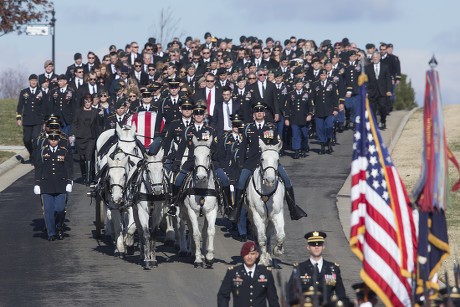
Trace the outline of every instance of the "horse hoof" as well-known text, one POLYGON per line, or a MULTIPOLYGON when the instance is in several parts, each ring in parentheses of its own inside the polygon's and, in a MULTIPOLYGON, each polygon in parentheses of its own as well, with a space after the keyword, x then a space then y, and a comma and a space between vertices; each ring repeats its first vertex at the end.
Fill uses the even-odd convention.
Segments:
POLYGON ((150 262, 150 267, 155 268, 159 267, 158 266, 158 262, 155 260, 151 261, 150 262))
POLYGON ((126 249, 126 254, 129 255, 134 255, 135 247, 133 246, 127 246, 126 249))
POLYGON ((198 262, 200 263, 196 262, 194 264, 194 268, 203 268, 204 266, 203 262, 198 262))
POLYGON ((150 268, 149 261, 144 261, 143 265, 143 269, 146 270, 150 270, 150 268))
POLYGON ((208 260, 209 259, 205 259, 206 267, 207 268, 211 268, 213 267, 214 259, 208 260))

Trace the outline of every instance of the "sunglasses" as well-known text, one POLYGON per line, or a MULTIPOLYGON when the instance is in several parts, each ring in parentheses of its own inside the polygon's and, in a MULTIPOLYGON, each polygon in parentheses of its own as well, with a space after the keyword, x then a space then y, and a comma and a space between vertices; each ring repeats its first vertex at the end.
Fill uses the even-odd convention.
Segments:
POLYGON ((90 78, 89 81, 96 81, 98 79, 92 78, 90 78))
POLYGON ((155 71, 155 69, 153 68, 149 68, 148 71, 155 71))
POLYGON ((83 73, 83 71, 78 71, 75 73, 83 73))
POLYGON ((210 54, 210 52, 203 52, 203 54, 210 54))
POLYGON ((88 59, 95 59, 95 57, 88 57, 88 59))
POLYGON ((136 67, 142 67, 142 65, 133 65, 136 67))
POLYGON ((132 46, 132 48, 139 48, 139 46, 132 46))
POLYGON ((258 76, 266 76, 266 74, 258 74, 258 76))
POLYGON ((206 80, 206 82, 213 83, 211 82, 215 82, 215 80, 206 80))
POLYGON ((146 51, 152 51, 154 49, 150 48, 146 48, 146 51))
POLYGON ((267 54, 271 52, 265 51, 262 53, 267 54))
POLYGON ((251 80, 255 80, 257 78, 253 77, 251 77, 247 79, 251 80))
POLYGON ((136 98, 138 96, 134 95, 129 95, 130 98, 136 98))
POLYGON ((107 97, 109 96, 105 94, 101 94, 103 95, 100 95, 100 97, 107 97))

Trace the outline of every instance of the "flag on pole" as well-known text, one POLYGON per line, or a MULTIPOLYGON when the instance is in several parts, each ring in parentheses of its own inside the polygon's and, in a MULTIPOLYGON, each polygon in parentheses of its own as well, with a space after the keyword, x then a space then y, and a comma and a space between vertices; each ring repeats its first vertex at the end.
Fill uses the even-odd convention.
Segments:
POLYGON ((353 153, 353 158, 351 167, 352 179, 351 197, 352 201, 350 247, 361 261, 363 266, 360 275, 362 279, 379 297, 386 306, 411 306, 412 288, 412 274, 415 270, 417 240, 412 208, 404 185, 399 176, 386 147, 383 143, 376 121, 372 114, 366 95, 366 86, 367 76, 363 74, 359 78, 360 90, 360 109, 354 136, 353 153))
MULTIPOLYGON (((419 242, 418 246, 419 266, 418 293, 423 292, 423 284, 424 280, 428 289, 439 289, 436 279, 436 274, 443 260, 449 256, 450 250, 448 242, 447 225, 445 216, 448 200, 448 159, 459 169, 458 163, 447 145, 440 91, 438 72, 434 69, 437 63, 433 56, 430 62, 432 69, 426 72, 426 82, 424 108, 424 134, 422 152, 422 169, 420 177, 414 189, 413 194, 419 209, 419 242)), ((454 192, 460 187, 460 180, 452 186, 454 192)))

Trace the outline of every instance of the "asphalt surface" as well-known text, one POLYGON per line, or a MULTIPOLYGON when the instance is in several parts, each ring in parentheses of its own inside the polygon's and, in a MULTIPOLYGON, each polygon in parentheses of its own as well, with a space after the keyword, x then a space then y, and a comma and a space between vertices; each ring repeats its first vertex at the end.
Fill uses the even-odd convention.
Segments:
MULTIPOLYGON (((49 306, 53 305, 72 306, 129 306, 153 305, 158 306, 215 306, 217 292, 227 267, 240 262, 239 252, 242 243, 236 240, 236 233, 227 231, 227 220, 217 219, 215 250, 216 263, 212 269, 194 269, 192 257, 177 258, 173 247, 165 246, 161 241, 157 245, 158 268, 145 272, 139 264, 139 250, 123 259, 113 257, 113 247, 93 238, 95 207, 85 195, 89 189, 77 183, 69 197, 66 220, 67 228, 64 241, 48 242, 43 231, 44 225, 39 197, 33 194, 33 173, 23 167, 24 175, 0 193, 0 238, 1 246, 0 269, 0 306, 49 306)), ((280 258, 282 269, 273 271, 282 277, 283 282, 287 281, 292 269, 292 263, 304 261, 307 257, 303 235, 310 230, 324 230, 328 236, 324 259, 339 263, 347 294, 352 297, 351 283, 359 281, 360 263, 350 250, 337 210, 336 197, 349 174, 352 151, 352 130, 338 135, 338 142, 332 155, 318 155, 319 145, 311 142, 311 151, 308 157, 297 160, 287 157, 282 157, 282 162, 291 178, 296 192, 297 203, 308 213, 308 217, 298 221, 290 221, 287 207, 285 211, 286 231, 285 255, 280 258)), ((79 178, 78 167, 75 163, 75 178, 79 178)), ((278 284, 278 295, 281 295, 283 287, 278 284)))

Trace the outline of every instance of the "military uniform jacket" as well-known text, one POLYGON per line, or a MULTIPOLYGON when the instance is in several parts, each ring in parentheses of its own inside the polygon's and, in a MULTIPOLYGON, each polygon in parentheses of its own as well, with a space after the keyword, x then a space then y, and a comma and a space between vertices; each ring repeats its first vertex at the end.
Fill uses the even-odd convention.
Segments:
POLYGON ((236 87, 233 91, 233 96, 232 98, 234 102, 239 104, 239 109, 238 114, 242 116, 243 121, 245 124, 250 123, 254 120, 253 119, 252 115, 253 115, 251 104, 251 96, 247 88, 247 86, 244 90, 243 95, 239 95, 239 89, 237 88, 236 87))
POLYGON ((401 73, 400 62, 398 57, 392 54, 388 54, 385 56, 386 57, 381 59, 381 62, 386 64, 387 66, 388 64, 390 74, 392 79, 395 80, 400 80, 401 78, 401 73))
POLYGON ((76 94, 74 90, 68 86, 67 86, 65 91, 61 93, 61 89, 59 88, 52 90, 49 96, 49 100, 46 115, 54 114, 60 116, 61 123, 68 125, 72 124, 74 114, 76 107, 76 94))
POLYGON ((66 192, 66 185, 71 183, 72 179, 72 158, 70 152, 64 147, 57 145, 54 153, 49 145, 45 145, 41 150, 35 164, 35 184, 40 186, 41 194, 51 194, 56 193, 61 194, 66 192))
POLYGON ((124 114, 121 121, 118 121, 118 116, 114 113, 113 113, 108 116, 104 118, 104 130, 113 129, 115 129, 117 124, 121 127, 123 127, 126 123, 127 125, 128 118, 131 117, 127 114, 124 114))
MULTIPOLYGON (((165 155, 172 161, 179 160, 181 159, 184 153, 180 156, 177 155, 177 151, 181 143, 187 142, 187 139, 185 137, 185 132, 186 126, 181 118, 172 121, 167 130, 165 136, 163 143, 163 147, 165 155)), ((189 126, 193 125, 193 119, 189 117, 189 126)), ((186 144, 183 150, 185 151, 186 144)))
POLYGON ((325 86, 323 86, 321 81, 314 82, 312 85, 311 99, 313 103, 314 107, 314 112, 315 116, 320 117, 324 117, 332 115, 333 111, 338 111, 338 99, 339 101, 337 85, 329 80, 326 80, 325 86))
POLYGON ((346 67, 344 74, 344 78, 346 90, 347 92, 351 92, 353 96, 358 95, 359 91, 358 78, 361 72, 360 66, 357 62, 356 65, 352 64, 346 67))
POLYGON ((19 97, 17 109, 17 119, 22 119, 22 124, 25 126, 39 125, 43 124, 43 119, 44 97, 43 93, 40 88, 35 88, 35 92, 33 95, 30 88, 25 88, 20 92, 19 97))
POLYGON ((188 148, 188 156, 187 161, 189 165, 193 165, 194 161, 194 154, 193 135, 200 141, 206 141, 212 139, 211 147, 211 151, 212 159, 215 169, 219 167, 216 155, 217 138, 215 129, 207 125, 203 124, 200 130, 197 130, 195 125, 191 125, 184 130, 184 141, 180 142, 176 155, 176 159, 177 158, 181 159, 185 153, 185 149, 188 148))
POLYGON ((161 113, 163 116, 165 122, 164 125, 164 129, 168 129, 168 125, 174 120, 179 119, 182 117, 182 113, 180 112, 179 107, 181 103, 181 98, 179 97, 176 98, 177 100, 175 104, 173 104, 170 96, 169 95, 165 98, 164 98, 160 105, 161 105, 161 113))
POLYGON ((236 140, 232 131, 224 133, 218 140, 217 149, 217 158, 220 166, 225 172, 231 181, 237 181, 241 170, 238 166, 237 159, 239 152, 241 143, 244 137, 242 133, 238 133, 238 140, 236 140))
MULTIPOLYGON (((323 290, 323 284, 326 283, 328 296, 331 297, 334 293, 338 298, 342 298, 346 296, 345 288, 342 281, 340 269, 338 265, 334 263, 327 261, 323 259, 323 263, 321 271, 317 277, 317 282, 318 290, 322 292, 323 290)), ((309 259, 307 261, 300 263, 298 269, 301 281, 302 288, 303 292, 307 291, 310 286, 313 286, 313 274, 316 269, 309 259)))
POLYGON ((278 105, 279 110, 281 115, 285 116, 286 109, 286 105, 287 101, 286 102, 287 95, 289 91, 287 86, 284 82, 279 85, 279 89, 277 84, 275 84, 275 100, 278 105))
POLYGON ((244 306, 267 306, 267 302, 269 307, 280 306, 273 276, 271 270, 261 265, 257 265, 252 278, 247 275, 244 265, 240 265, 238 266, 229 268, 223 280, 217 296, 218 306, 221 307, 229 306, 230 294, 233 296, 233 306, 237 307, 244 306))
POLYGON ((309 115, 313 115, 314 109, 310 95, 308 91, 302 90, 299 95, 296 90, 290 92, 287 96, 286 102, 287 108, 286 106, 285 118, 289 120, 291 124, 300 125, 307 125, 306 117, 309 115))
POLYGON ((260 158, 261 153, 259 143, 260 138, 265 144, 270 145, 276 145, 280 140, 276 127, 273 123, 265 121, 263 126, 258 130, 258 125, 254 122, 249 124, 245 127, 243 140, 240 146, 241 149, 239 157, 240 161, 239 162, 242 167, 251 171, 254 171, 258 165, 260 158))

